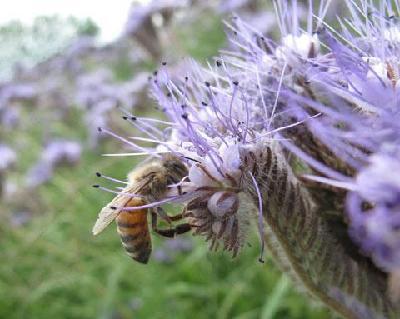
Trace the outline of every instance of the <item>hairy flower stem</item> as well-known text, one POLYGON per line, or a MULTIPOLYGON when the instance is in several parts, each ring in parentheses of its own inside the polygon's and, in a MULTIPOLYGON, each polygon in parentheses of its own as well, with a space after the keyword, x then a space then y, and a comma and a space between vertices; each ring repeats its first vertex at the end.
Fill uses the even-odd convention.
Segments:
POLYGON ((349 248, 337 234, 328 220, 319 213, 320 209, 306 189, 295 176, 283 155, 281 149, 276 145, 264 144, 253 150, 247 151, 242 155, 245 165, 249 165, 251 173, 245 173, 243 177, 243 187, 254 200, 254 204, 258 203, 258 196, 250 175, 255 177, 263 198, 263 215, 265 222, 265 239, 268 247, 278 264, 309 292, 345 318, 357 319, 400 318, 400 310, 393 305, 387 295, 387 283, 385 275, 374 268, 366 258, 360 258, 355 254, 350 253, 349 248))

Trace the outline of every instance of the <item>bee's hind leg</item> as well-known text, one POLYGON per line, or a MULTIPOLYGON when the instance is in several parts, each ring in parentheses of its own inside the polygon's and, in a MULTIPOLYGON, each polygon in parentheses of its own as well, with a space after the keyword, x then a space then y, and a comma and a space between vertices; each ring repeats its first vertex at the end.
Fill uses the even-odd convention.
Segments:
POLYGON ((169 224, 171 224, 172 221, 178 221, 184 218, 184 214, 182 213, 180 213, 176 215, 172 216, 168 215, 162 207, 157 207, 156 209, 156 213, 165 221, 169 224))
POLYGON ((162 207, 156 207, 156 214, 158 215, 165 221, 169 224, 171 224, 171 223, 174 219, 171 218, 165 211, 162 207))
POLYGON ((159 212, 157 211, 158 212, 152 211, 151 216, 151 220, 152 230, 156 233, 164 237, 168 237, 170 238, 174 237, 175 233, 175 229, 174 228, 166 229, 158 229, 158 225, 157 224, 159 212))
MULTIPOLYGON (((182 234, 187 232, 191 230, 192 226, 188 223, 184 223, 180 224, 173 228, 167 229, 158 229, 157 221, 158 219, 158 213, 152 211, 152 230, 158 234, 164 237, 172 238, 173 237, 177 234, 182 234)), ((173 220, 178 220, 182 219, 182 218, 181 214, 180 214, 176 216, 172 216, 173 220)))

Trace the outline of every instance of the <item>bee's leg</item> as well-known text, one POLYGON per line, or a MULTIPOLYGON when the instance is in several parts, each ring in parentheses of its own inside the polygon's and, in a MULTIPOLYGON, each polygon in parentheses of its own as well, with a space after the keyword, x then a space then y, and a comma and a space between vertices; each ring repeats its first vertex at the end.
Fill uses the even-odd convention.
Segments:
POLYGON ((156 210, 157 210, 157 214, 164 220, 168 223, 171 224, 172 221, 178 221, 182 219, 184 217, 182 213, 176 214, 178 215, 171 216, 166 213, 162 208, 163 207, 157 207, 156 210))
POLYGON ((171 224, 172 219, 171 218, 164 210, 162 207, 157 207, 156 209, 156 213, 165 221, 169 224, 171 224))
MULTIPOLYGON (((187 232, 191 230, 192 226, 188 223, 184 223, 180 224, 173 228, 167 229, 158 229, 157 220, 158 215, 156 212, 152 211, 152 230, 158 234, 164 237, 168 237, 170 238, 175 236, 175 234, 182 234, 187 232)), ((179 217, 177 220, 182 218, 181 214, 172 217, 179 217)))
POLYGON ((178 225, 175 227, 176 234, 182 234, 188 232, 192 229, 193 226, 187 223, 183 223, 178 225))
POLYGON ((184 217, 182 213, 180 213, 178 214, 173 216, 169 216, 170 220, 173 221, 178 221, 184 218, 184 217))
POLYGON ((152 226, 152 230, 158 234, 164 237, 168 237, 170 238, 174 237, 175 233, 175 229, 174 228, 168 229, 158 229, 157 221, 158 217, 158 213, 152 211, 152 223, 151 221, 152 226))

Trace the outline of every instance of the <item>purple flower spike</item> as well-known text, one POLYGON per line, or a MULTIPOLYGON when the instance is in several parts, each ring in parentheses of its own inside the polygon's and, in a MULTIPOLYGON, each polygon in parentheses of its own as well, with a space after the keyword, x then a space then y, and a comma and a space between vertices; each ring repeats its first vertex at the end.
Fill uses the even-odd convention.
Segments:
POLYGON ((232 24, 227 23, 231 53, 224 51, 204 68, 190 59, 180 75, 170 73, 168 67, 162 66, 151 76, 152 94, 168 121, 136 117, 126 112, 124 118, 148 136, 124 138, 107 130, 103 131, 129 146, 134 152, 114 155, 123 156, 149 155, 156 156, 168 152, 180 157, 188 167, 188 176, 178 183, 183 193, 146 205, 153 208, 168 202, 184 203, 183 217, 193 226, 193 234, 203 236, 213 250, 221 248, 236 256, 247 242, 251 221, 258 222, 259 234, 277 260, 312 292, 346 318, 399 318, 399 309, 386 294, 386 271, 397 272, 400 266, 399 169, 400 158, 399 65, 400 48, 396 25, 390 16, 398 16, 399 2, 383 1, 377 9, 368 0, 348 0, 347 4, 352 18, 339 19, 340 33, 322 21, 329 10, 329 1, 323 1, 316 12, 311 0, 305 17, 295 1, 273 1, 282 38, 276 41, 269 39, 239 18, 234 18, 232 24), (315 183, 297 177, 305 171, 311 173, 315 183), (141 147, 136 141, 154 142, 154 147, 141 147))
MULTIPOLYGON (((399 30, 396 19, 388 18, 400 8, 387 3, 376 7, 367 1, 346 1, 352 19, 339 20, 342 29, 340 33, 321 22, 318 27, 317 37, 328 50, 327 54, 321 55, 297 65, 295 77, 299 87, 286 85, 281 96, 290 101, 296 108, 292 114, 299 120, 317 113, 321 115, 306 124, 313 139, 318 141, 317 147, 308 141, 285 141, 287 148, 308 163, 317 172, 328 178, 315 180, 324 181, 331 185, 346 188, 349 192, 347 203, 347 211, 351 220, 351 235, 367 255, 372 257, 377 266, 386 271, 393 271, 400 267, 400 239, 399 234, 400 210, 400 177, 398 173, 400 166, 400 106, 399 57, 400 53, 399 30), (301 81, 303 74, 305 82, 301 81)), ((341 196, 336 201, 344 200, 341 196)))

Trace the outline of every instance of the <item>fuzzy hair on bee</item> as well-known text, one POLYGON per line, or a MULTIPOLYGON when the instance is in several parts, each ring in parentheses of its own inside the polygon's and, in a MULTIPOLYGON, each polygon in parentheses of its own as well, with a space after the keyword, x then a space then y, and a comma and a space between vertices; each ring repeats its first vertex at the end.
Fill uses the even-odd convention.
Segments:
POLYGON ((182 219, 182 215, 169 216, 159 207, 155 210, 146 206, 148 204, 157 202, 165 198, 169 191, 169 186, 180 182, 188 173, 187 169, 183 162, 175 155, 167 154, 160 159, 149 162, 144 162, 133 170, 128 175, 128 185, 108 204, 101 210, 92 231, 95 236, 103 231, 113 220, 116 220, 117 226, 117 230, 121 238, 122 244, 128 255, 138 262, 147 263, 152 250, 147 218, 150 210, 152 230, 158 234, 165 237, 173 237, 177 234, 181 234, 190 230, 190 225, 185 223, 177 225, 175 228, 163 229, 158 229, 157 224, 157 218, 160 216, 169 223, 182 219))

